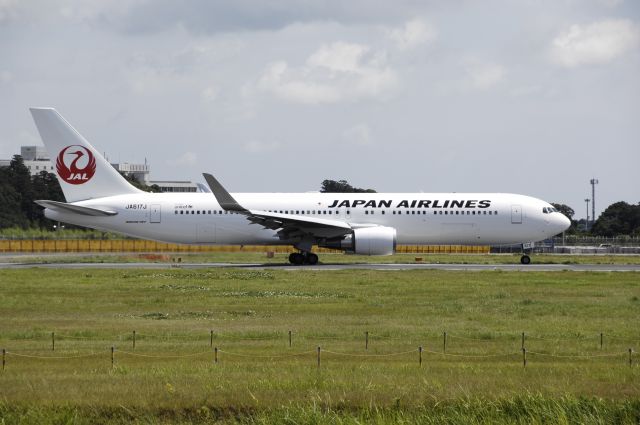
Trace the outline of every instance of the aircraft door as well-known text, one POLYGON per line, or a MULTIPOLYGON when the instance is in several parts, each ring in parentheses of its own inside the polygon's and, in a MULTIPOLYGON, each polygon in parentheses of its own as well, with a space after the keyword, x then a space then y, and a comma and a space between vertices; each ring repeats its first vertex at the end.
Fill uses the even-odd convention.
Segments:
POLYGON ((159 204, 151 204, 150 206, 149 219, 150 217, 149 222, 152 223, 161 223, 161 205, 159 204))
POLYGON ((347 208, 343 207, 341 208, 339 208, 340 219, 343 221, 348 222, 350 217, 347 214, 347 208))
POLYGON ((522 210, 520 205, 512 205, 511 208, 511 220, 512 224, 521 224, 522 222, 522 210))

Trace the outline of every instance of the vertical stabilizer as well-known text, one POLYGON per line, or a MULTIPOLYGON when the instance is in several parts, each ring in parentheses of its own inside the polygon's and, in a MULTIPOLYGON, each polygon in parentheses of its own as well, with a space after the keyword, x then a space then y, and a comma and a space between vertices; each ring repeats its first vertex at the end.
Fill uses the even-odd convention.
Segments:
POLYGON ((130 184, 96 151, 54 108, 29 108, 46 149, 53 163, 55 163, 56 175, 61 186, 67 202, 73 202, 83 200, 125 194, 142 192, 130 184))

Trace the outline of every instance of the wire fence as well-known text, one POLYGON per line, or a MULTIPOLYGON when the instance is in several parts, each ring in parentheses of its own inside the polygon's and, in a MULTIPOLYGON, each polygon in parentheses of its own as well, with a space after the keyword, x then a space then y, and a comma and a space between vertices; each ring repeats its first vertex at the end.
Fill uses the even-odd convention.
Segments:
MULTIPOLYGON (((591 334, 561 335, 529 335, 525 333, 496 333, 500 338, 490 338, 485 335, 475 336, 448 333, 405 336, 378 335, 365 331, 363 335, 325 336, 321 335, 274 332, 267 335, 240 335, 215 333, 212 329, 208 335, 198 334, 183 335, 173 334, 141 334, 134 331, 112 335, 108 337, 97 335, 76 335, 51 332, 50 341, 45 342, 44 333, 12 338, 0 337, 0 342, 4 347, 2 351, 2 371, 6 368, 9 359, 54 360, 73 360, 110 355, 112 368, 116 366, 116 358, 123 362, 127 357, 147 360, 201 358, 218 363, 222 357, 231 363, 235 357, 259 361, 301 358, 313 355, 319 368, 321 359, 325 357, 381 360, 396 358, 400 361, 423 363, 423 356, 455 360, 488 360, 521 361, 524 368, 531 359, 577 360, 626 358, 629 366, 633 366, 636 352, 634 347, 640 340, 633 336, 607 335, 603 332, 591 334), (182 350, 187 349, 192 350, 194 344, 201 346, 208 344, 207 349, 180 353, 172 346, 165 346, 163 351, 140 352, 135 346, 146 339, 160 341, 178 341, 182 350), (269 341, 280 345, 264 347, 247 344, 239 348, 237 344, 242 342, 269 341), (83 353, 78 345, 88 341, 98 343, 105 348, 88 347, 91 351, 83 353), (560 340, 572 343, 574 352, 558 351, 560 340), (315 348, 297 352, 290 352, 296 339, 296 346, 309 347, 313 340, 315 348), (30 342, 30 347, 10 349, 6 348, 21 345, 25 340, 30 342), (344 350, 351 344, 363 344, 351 352, 344 350), (341 343, 341 349, 334 349, 328 339, 341 343), (590 351, 578 346, 584 343, 590 344, 590 351), (498 347, 494 344, 485 349, 487 342, 503 344, 498 347), (64 347, 65 340, 74 342, 70 346, 64 347), (418 341, 424 341, 430 344, 413 345, 418 341), (64 355, 58 354, 65 350, 73 352, 64 355), (321 348, 320 341, 329 344, 321 348), (41 354, 45 349, 52 354, 41 354), (288 346, 288 350, 282 346, 283 342, 288 346), (225 347, 235 347, 236 351, 225 347), (279 350, 274 353, 267 350, 279 350)), ((158 343, 143 348, 156 350, 158 343)))

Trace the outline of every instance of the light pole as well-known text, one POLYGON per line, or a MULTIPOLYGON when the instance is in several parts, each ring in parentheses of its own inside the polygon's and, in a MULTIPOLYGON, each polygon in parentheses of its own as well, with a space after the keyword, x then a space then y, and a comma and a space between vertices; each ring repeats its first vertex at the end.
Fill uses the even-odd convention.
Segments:
POLYGON ((585 231, 588 231, 589 229, 589 204, 590 200, 589 198, 585 198, 584 200, 586 203, 586 216, 585 227, 585 231))
POLYGON ((595 222, 595 185, 599 183, 598 179, 593 178, 589 181, 592 186, 592 196, 591 200, 592 210, 592 215, 591 217, 593 225, 595 222))

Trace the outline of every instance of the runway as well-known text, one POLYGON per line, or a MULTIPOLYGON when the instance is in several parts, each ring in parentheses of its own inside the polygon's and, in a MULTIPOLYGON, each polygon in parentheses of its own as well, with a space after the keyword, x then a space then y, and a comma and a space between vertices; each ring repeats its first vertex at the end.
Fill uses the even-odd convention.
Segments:
POLYGON ((513 264, 429 264, 419 263, 397 264, 372 264, 368 263, 336 264, 320 264, 312 266, 294 266, 289 264, 229 263, 185 263, 177 264, 140 262, 130 263, 45 263, 16 262, 12 263, 0 263, 0 269, 17 269, 32 268, 55 269, 194 269, 217 268, 246 268, 267 270, 274 269, 293 271, 303 271, 307 270, 320 271, 343 270, 351 269, 388 271, 393 270, 439 270, 462 271, 488 271, 493 270, 526 272, 531 271, 615 272, 640 272, 640 265, 580 264, 531 264, 527 265, 513 264))

